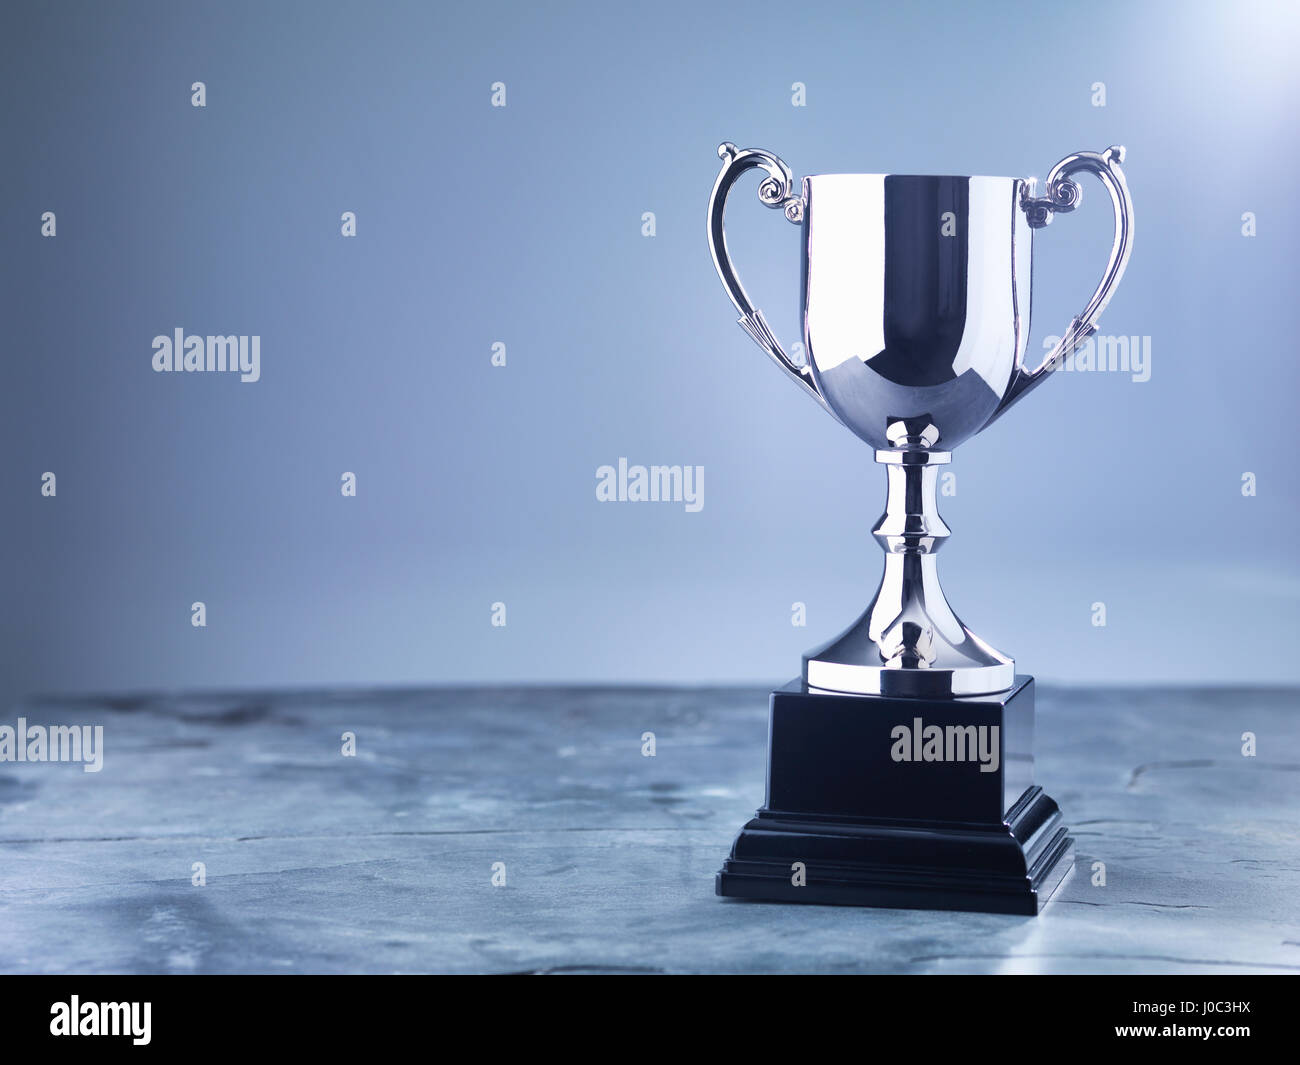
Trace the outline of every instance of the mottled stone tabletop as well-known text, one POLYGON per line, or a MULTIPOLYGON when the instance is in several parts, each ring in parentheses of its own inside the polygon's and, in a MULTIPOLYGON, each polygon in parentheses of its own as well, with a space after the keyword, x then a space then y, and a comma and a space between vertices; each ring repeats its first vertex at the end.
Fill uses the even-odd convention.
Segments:
POLYGON ((1038 689, 1038 779, 1059 802, 1078 844, 1076 869, 1041 917, 747 903, 714 897, 712 880, 737 830, 762 801, 768 693, 759 689, 527 688, 187 695, 27 703, 5 721, 104 725, 104 764, 97 774, 70 763, 0 763, 0 970, 8 972, 613 972, 1300 972, 1300 694, 1292 690, 1072 690, 1043 686, 1038 689), (1246 732, 1255 734, 1256 754, 1242 754, 1246 732), (355 756, 344 755, 345 732, 355 735, 355 756), (654 757, 643 755, 646 732, 654 733, 654 757))

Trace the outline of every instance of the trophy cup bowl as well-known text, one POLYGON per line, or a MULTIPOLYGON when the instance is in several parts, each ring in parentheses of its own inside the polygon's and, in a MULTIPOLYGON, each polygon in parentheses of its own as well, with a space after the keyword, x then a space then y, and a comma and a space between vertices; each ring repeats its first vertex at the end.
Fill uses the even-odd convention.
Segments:
POLYGON ((924 448, 950 451, 983 428, 1002 400, 1025 348, 1030 288, 1031 231, 1019 206, 1021 182, 1009 178, 881 175, 821 175, 804 179, 804 331, 812 382, 838 420, 875 449, 924 448))
POLYGON ((1033 783, 1033 677, 1017 675, 1014 662, 972 633, 949 607, 938 580, 935 556, 950 532, 936 509, 938 473, 956 447, 998 418, 1088 339, 1127 265, 1132 241, 1132 207, 1117 147, 1066 156, 1048 173, 1042 197, 1034 179, 870 174, 815 174, 796 186, 787 164, 769 152, 724 144, 709 209, 709 242, 716 269, 747 333, 800 388, 871 448, 887 472, 886 508, 872 533, 885 552, 884 573, 872 603, 846 631, 803 657, 802 677, 771 695, 766 804, 741 831, 717 881, 717 894, 771 900, 1037 913, 1072 866, 1072 844, 1055 802, 1033 783), (1113 246, 1099 286, 1039 367, 1027 368, 1033 233, 1081 204, 1080 172, 1096 175, 1111 195, 1115 226, 1113 246), (803 363, 790 359, 741 284, 727 250, 723 219, 728 194, 739 176, 761 169, 758 199, 801 227, 803 363), (968 756, 973 737, 991 729, 993 758, 977 768, 968 756))

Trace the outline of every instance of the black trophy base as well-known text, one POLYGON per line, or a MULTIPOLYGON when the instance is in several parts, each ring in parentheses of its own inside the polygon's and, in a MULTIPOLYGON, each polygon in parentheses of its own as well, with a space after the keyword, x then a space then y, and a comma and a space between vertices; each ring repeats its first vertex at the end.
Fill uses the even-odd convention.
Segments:
POLYGON ((1073 867, 1073 846, 1056 803, 1033 783, 1033 679, 1022 675, 1008 692, 986 696, 933 699, 811 694, 795 682, 772 694, 766 804, 741 831, 715 882, 717 895, 755 900, 1036 915, 1073 867))

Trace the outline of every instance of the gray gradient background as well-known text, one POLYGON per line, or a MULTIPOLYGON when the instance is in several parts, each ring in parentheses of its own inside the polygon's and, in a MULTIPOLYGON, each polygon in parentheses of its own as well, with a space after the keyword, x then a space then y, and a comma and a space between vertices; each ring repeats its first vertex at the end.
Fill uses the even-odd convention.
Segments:
MULTIPOLYGON (((655 4, 653 5, 5 4, 0 42, 5 379, 0 424, 5 547, 0 618, 5 692, 554 679, 677 682, 787 679, 802 652, 851 622, 873 594, 881 559, 868 531, 882 507, 884 478, 866 448, 798 394, 740 331, 708 259, 703 218, 720 139, 775 150, 796 170, 1042 175, 1064 153, 1124 142, 1137 214, 1135 253, 1101 332, 1152 336, 1152 380, 1137 385, 1121 374, 1062 375, 956 454, 957 496, 940 501, 954 533, 941 563, 949 598, 971 627, 1041 678, 1081 682, 1297 681, 1296 273, 1300 17, 1292 4, 655 4), (151 338, 174 330, 262 335, 262 381, 151 372, 151 338), (617 459, 705 466, 705 508, 597 503, 594 470, 617 459), (341 471, 359 474, 358 498, 339 496, 341 471), (338 235, 342 211, 358 212, 358 238, 338 235), (508 603, 508 628, 488 624, 492 601, 508 603), (208 628, 190 626, 191 601, 207 602, 208 628), (508 108, 488 106, 495 80, 508 83, 508 108), (190 107, 192 81, 207 82, 207 109, 190 107), (44 210, 58 213, 58 237, 39 236, 44 210), (1240 236, 1242 211, 1257 212, 1259 236, 1240 236), (38 492, 44 470, 58 473, 57 499, 38 492), (790 626, 793 601, 807 602, 808 628, 790 626), (657 237, 640 236, 641 212, 657 212, 657 237), (509 345, 506 369, 488 364, 496 340, 509 345), (789 105, 793 81, 807 83, 808 107, 789 105), (1258 474, 1258 498, 1240 495, 1245 470, 1258 474), (1108 604, 1108 627, 1091 626, 1093 601, 1108 604), (1106 82, 1108 106, 1090 106, 1092 82, 1106 82)), ((1093 182, 1081 210, 1037 235, 1032 359, 1087 298, 1110 246, 1109 204, 1093 182)), ((798 296, 797 231, 757 204, 749 181, 728 216, 741 274, 780 336, 794 339, 798 296)))

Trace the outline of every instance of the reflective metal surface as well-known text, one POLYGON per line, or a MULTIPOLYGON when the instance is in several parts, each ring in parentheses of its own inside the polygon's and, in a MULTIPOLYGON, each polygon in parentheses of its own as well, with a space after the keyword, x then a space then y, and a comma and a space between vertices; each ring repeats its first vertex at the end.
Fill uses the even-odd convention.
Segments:
POLYGON ((768 175, 759 185, 758 195, 761 203, 773 209, 783 209, 791 222, 800 223, 803 218, 803 202, 793 194, 793 179, 790 169, 774 155, 759 149, 739 150, 734 144, 724 143, 717 150, 723 162, 710 199, 708 231, 711 255, 724 287, 740 315, 738 323, 789 377, 825 409, 834 414, 812 382, 810 368, 796 365, 788 356, 771 331, 761 311, 752 304, 732 265, 726 246, 724 219, 727 196, 736 180, 750 170, 760 168, 768 175))
POLYGON ((1114 220, 1114 240, 1103 277, 1083 311, 1073 319, 1059 342, 1038 367, 1032 371, 1025 370, 1020 361, 1006 395, 989 422, 996 420, 1006 409, 1027 391, 1038 384, 1066 358, 1073 354, 1096 330, 1096 324, 1108 303, 1126 268, 1131 251, 1133 229, 1132 202, 1121 167, 1125 154, 1124 146, 1111 146, 1101 153, 1075 153, 1061 160, 1049 173, 1045 183, 1047 196, 1035 198, 1033 182, 1025 183, 1022 208, 1031 227, 1036 229, 1049 225, 1055 213, 1067 213, 1076 209, 1082 201, 1082 188, 1071 179, 1076 173, 1092 173, 1102 181, 1110 196, 1114 220))
POLYGON ((865 613, 846 632, 804 656, 804 680, 811 691, 920 696, 970 695, 1005 690, 1014 683, 1014 662, 982 641, 963 625, 947 602, 938 580, 935 555, 950 533, 937 510, 936 489, 940 467, 950 460, 945 452, 919 450, 878 451, 877 459, 886 464, 888 483, 886 509, 872 533, 885 552, 885 569, 877 594, 865 613))
POLYGON ((1001 691, 1011 686, 1015 665, 965 628, 945 601, 936 576, 934 552, 948 533, 935 509, 935 466, 1007 409, 1089 338, 1128 262, 1133 233, 1131 201, 1121 168, 1123 148, 1070 154, 1050 171, 1041 198, 1032 179, 890 175, 819 175, 805 178, 797 195, 791 170, 770 152, 726 144, 718 150, 723 162, 709 205, 709 242, 717 271, 747 333, 806 392, 876 451, 889 470, 888 504, 875 535, 886 551, 885 575, 872 606, 848 631, 805 658, 804 680, 810 689, 861 694, 960 695, 1001 691), (1030 307, 1032 233, 1080 204, 1083 192, 1072 176, 1092 172, 1110 192, 1115 221, 1114 243, 1101 283, 1050 354, 1033 370, 1024 367, 1030 307), (727 251, 723 221, 727 196, 737 179, 753 168, 765 171, 758 200, 802 227, 803 323, 808 365, 791 361, 741 284, 727 251))

